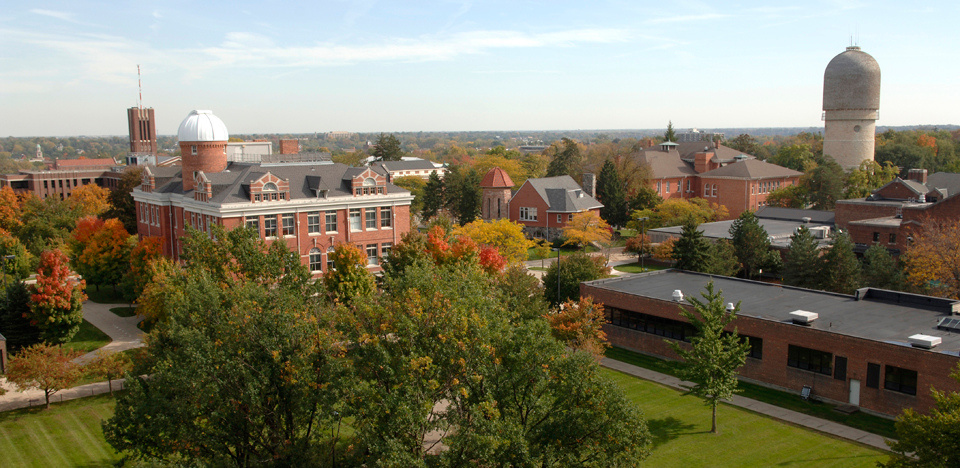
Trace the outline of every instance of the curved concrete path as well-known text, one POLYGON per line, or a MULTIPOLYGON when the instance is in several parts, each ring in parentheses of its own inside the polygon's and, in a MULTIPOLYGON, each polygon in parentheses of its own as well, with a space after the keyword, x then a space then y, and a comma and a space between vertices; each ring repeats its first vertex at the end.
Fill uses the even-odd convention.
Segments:
MULTIPOLYGON (((124 304, 102 304, 89 301, 83 303, 84 318, 93 325, 108 335, 112 341, 100 349, 112 352, 118 352, 144 346, 142 339, 144 334, 136 325, 144 318, 139 316, 127 317, 120 317, 109 310, 114 307, 122 307, 124 304)), ((7 391, 4 395, 0 395, 0 411, 5 411, 44 404, 45 400, 43 390, 30 390, 19 392, 14 384, 7 382, 6 378, 0 378, 0 387, 7 391)), ((62 401, 105 393, 109 392, 109 384, 104 381, 62 390, 51 397, 51 401, 62 401)), ((84 364, 93 360, 96 356, 98 350, 82 355, 75 361, 84 364)), ((113 385, 114 389, 122 388, 122 380, 114 380, 113 385)))

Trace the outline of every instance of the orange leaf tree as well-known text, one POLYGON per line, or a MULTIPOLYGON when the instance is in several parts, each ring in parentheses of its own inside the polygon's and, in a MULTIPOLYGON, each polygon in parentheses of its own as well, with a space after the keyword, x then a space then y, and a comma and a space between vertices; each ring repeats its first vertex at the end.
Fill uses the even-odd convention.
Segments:
POLYGON ((20 226, 22 213, 20 199, 9 186, 5 186, 0 191, 0 229, 2 229, 13 232, 20 226))
POLYGON ((61 250, 51 250, 42 253, 35 283, 31 288, 30 321, 41 330, 41 337, 46 343, 59 344, 67 342, 77 333, 83 320, 82 303, 86 298, 83 292, 84 281, 74 282, 69 279, 68 259, 61 250))
POLYGON ((356 245, 343 243, 337 245, 332 253, 328 254, 333 263, 333 269, 325 274, 323 278, 325 286, 333 299, 341 303, 348 304, 359 298, 371 295, 374 289, 374 280, 372 274, 366 269, 367 261, 366 255, 356 245))
POLYGON ((22 390, 34 388, 44 391, 46 407, 50 408, 50 397, 58 391, 71 386, 79 378, 79 367, 73 361, 80 353, 60 347, 46 344, 36 344, 21 351, 11 360, 7 378, 22 390))
POLYGON ((465 236, 470 238, 479 245, 493 247, 510 263, 517 263, 527 260, 527 250, 534 246, 534 242, 525 237, 522 226, 507 219, 488 221, 478 220, 456 228, 452 232, 453 236, 465 236))
POLYGON ((68 202, 83 216, 98 216, 111 207, 108 201, 109 191, 95 184, 88 184, 73 190, 68 202))
POLYGON ((125 299, 132 303, 136 301, 142 293, 147 285, 152 281, 152 270, 150 266, 151 263, 162 256, 162 238, 158 237, 144 237, 137 242, 130 252, 129 263, 129 271, 123 276, 122 283, 122 292, 125 299))
POLYGON ((567 239, 563 245, 571 245, 569 244, 584 246, 594 242, 610 242, 611 234, 610 228, 606 221, 600 218, 599 214, 593 211, 586 211, 580 213, 574 214, 563 229, 563 236, 567 239))
POLYGON ((928 219, 923 228, 913 232, 914 241, 905 251, 900 259, 902 263, 907 282, 923 292, 943 297, 960 298, 960 220, 937 222, 928 219))
POLYGON ((604 306, 600 303, 594 303, 592 297, 581 297, 578 301, 568 300, 557 310, 552 311, 544 316, 550 325, 554 337, 574 349, 583 350, 593 355, 598 359, 602 357, 606 349, 610 346, 606 339, 606 335, 602 328, 606 320, 604 314, 604 306))
POLYGON ((130 254, 134 246, 135 238, 129 235, 121 222, 116 219, 111 219, 98 223, 87 218, 80 221, 71 238, 71 248, 74 252, 74 268, 89 282, 97 285, 110 284, 115 288, 128 272, 130 263, 130 254))

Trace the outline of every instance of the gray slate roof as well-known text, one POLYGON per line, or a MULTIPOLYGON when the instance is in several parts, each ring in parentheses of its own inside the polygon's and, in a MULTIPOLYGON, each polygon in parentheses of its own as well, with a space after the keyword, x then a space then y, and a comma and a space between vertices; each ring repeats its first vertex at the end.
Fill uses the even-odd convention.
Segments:
POLYGON ((735 149, 720 144, 717 148, 712 142, 698 141, 693 142, 684 142, 680 143, 677 149, 682 159, 686 160, 693 161, 696 153, 701 152, 714 153, 719 162, 723 164, 735 161, 738 156, 745 156, 751 159, 755 159, 754 155, 747 154, 735 149), (704 149, 706 146, 706 152, 704 149))
POLYGON ((886 299, 881 296, 897 294, 873 289, 861 301, 852 296, 778 285, 733 278, 672 270, 666 270, 585 283, 600 288, 667 301, 672 301, 672 291, 679 289, 686 296, 699 297, 708 282, 713 281, 717 289, 723 292, 725 302, 742 302, 739 314, 777 322, 791 323, 789 312, 803 310, 818 313, 820 317, 809 326, 796 326, 876 341, 907 345, 907 337, 918 333, 941 337, 944 342, 931 352, 945 352, 956 356, 960 350, 960 334, 935 328, 939 319, 947 316, 952 300, 904 294, 886 299))
POLYGON ((732 163, 700 174, 704 178, 720 178, 743 179, 753 180, 767 178, 796 177, 801 176, 802 173, 791 169, 754 159, 750 159, 732 163))
POLYGON ((593 197, 585 193, 572 177, 565 175, 563 176, 534 179, 527 179, 527 183, 531 185, 542 199, 546 201, 550 212, 573 213, 593 209, 601 208, 603 205, 593 197))
POLYGON ((638 158, 639 162, 648 164, 654 178, 668 178, 689 176, 693 176, 697 174, 692 165, 682 160, 678 151, 672 149, 668 151, 661 151, 658 147, 643 150, 639 153, 638 158))
POLYGON ((437 168, 431 161, 420 159, 418 160, 384 161, 380 161, 371 163, 371 167, 377 167, 389 171, 421 170, 436 170, 437 168))
POLYGON ((946 196, 953 196, 960 192, 960 174, 956 173, 937 172, 929 176, 926 185, 932 189, 946 189, 946 196))

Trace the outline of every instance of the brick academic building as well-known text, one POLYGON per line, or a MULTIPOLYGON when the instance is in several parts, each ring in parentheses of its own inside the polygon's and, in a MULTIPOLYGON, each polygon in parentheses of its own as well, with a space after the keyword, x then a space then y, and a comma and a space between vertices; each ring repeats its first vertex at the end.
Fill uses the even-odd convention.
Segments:
POLYGON ((209 233, 213 225, 220 225, 228 230, 241 226, 252 228, 269 243, 283 241, 316 276, 330 269, 328 254, 339 243, 353 243, 367 254, 368 268, 378 272, 381 259, 410 227, 410 204, 413 198, 410 192, 387 182, 387 174, 371 168, 356 168, 324 161, 242 163, 227 161, 227 130, 222 121, 208 111, 193 111, 181 124, 178 134, 182 155, 182 167, 145 167, 143 185, 133 191, 137 211, 139 236, 161 236, 165 255, 179 260, 187 226, 209 233))
POLYGON ((741 379, 796 393, 809 386, 813 397, 833 402, 854 405, 867 412, 896 416, 906 407, 928 412, 935 404, 929 390, 960 391, 960 385, 949 376, 960 360, 960 301, 868 288, 861 289, 853 296, 675 270, 655 272, 581 283, 581 296, 591 296, 605 306, 608 323, 603 327, 612 345, 671 359, 678 358, 666 341, 688 341, 695 329, 679 314, 678 306, 691 307, 686 300, 675 298, 690 295, 699 299, 710 281, 722 292, 726 302, 740 303, 740 309, 729 330, 735 329, 751 343, 750 354, 740 372, 741 379))

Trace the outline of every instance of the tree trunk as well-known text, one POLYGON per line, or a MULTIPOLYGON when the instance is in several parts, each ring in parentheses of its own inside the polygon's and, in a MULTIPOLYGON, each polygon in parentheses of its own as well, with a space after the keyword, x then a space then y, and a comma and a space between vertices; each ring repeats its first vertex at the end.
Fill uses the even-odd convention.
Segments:
POLYGON ((716 434, 717 432, 718 434, 717 423, 717 410, 718 402, 714 401, 712 405, 712 427, 711 432, 716 434))
POLYGON ((108 378, 108 384, 109 392, 112 396, 113 393, 112 386, 112 380, 109 376, 108 378))
POLYGON ((50 394, 49 392, 45 390, 44 393, 45 393, 45 397, 46 409, 49 410, 50 408, 50 394))

